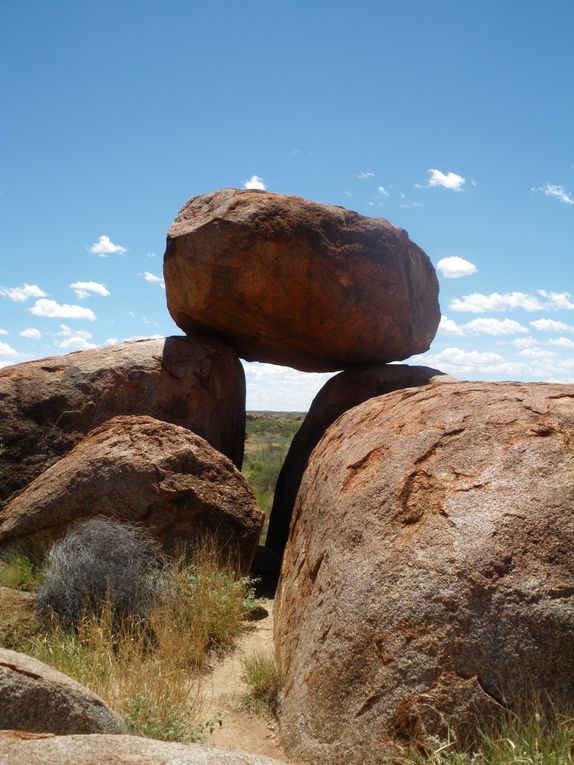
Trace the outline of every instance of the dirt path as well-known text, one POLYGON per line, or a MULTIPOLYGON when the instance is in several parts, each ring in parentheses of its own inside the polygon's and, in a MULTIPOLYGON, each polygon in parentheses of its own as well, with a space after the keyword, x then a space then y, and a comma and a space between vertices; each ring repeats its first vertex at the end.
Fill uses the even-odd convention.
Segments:
POLYGON ((265 600, 263 604, 269 615, 258 621, 252 622, 250 630, 245 632, 239 639, 235 649, 216 664, 204 680, 202 688, 203 699, 199 719, 206 720, 216 718, 220 713, 223 717, 223 726, 217 728, 205 743, 210 746, 233 750, 238 750, 271 757, 290 763, 280 744, 276 723, 268 717, 258 716, 241 709, 241 700, 248 689, 241 679, 243 671, 241 661, 244 656, 257 652, 273 652, 273 600, 265 600))

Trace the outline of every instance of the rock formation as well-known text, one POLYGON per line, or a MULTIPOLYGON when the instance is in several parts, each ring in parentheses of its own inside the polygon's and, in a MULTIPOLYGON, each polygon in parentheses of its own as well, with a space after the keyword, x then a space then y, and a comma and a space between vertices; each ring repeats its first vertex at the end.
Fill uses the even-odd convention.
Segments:
POLYGON ((101 765, 106 762, 115 765, 206 765, 285 765, 277 760, 251 754, 201 746, 166 742, 126 735, 75 735, 31 738, 14 731, 0 732, 0 765, 85 765, 101 765))
POLYGON ((574 702, 574 385, 450 382, 394 392, 369 400, 347 412, 331 426, 313 452, 299 490, 276 601, 275 642, 286 677, 280 722, 285 744, 297 757, 326 765, 364 763, 390 737, 412 733, 421 717, 429 730, 444 736, 446 723, 463 734, 475 715, 499 715, 502 706, 516 708, 535 693, 547 694, 556 702, 574 702))
POLYGON ((266 546, 272 548, 278 555, 282 555, 288 536, 292 512, 299 487, 309 456, 329 426, 344 412, 370 398, 403 388, 409 388, 450 379, 440 371, 426 367, 393 364, 389 365, 376 364, 353 368, 342 372, 329 380, 315 397, 302 425, 294 437, 277 480, 266 542, 266 546))
POLYGON ((228 347, 217 341, 191 338, 173 337, 165 339, 124 343, 16 365, 0 369, 0 441, 8 448, 0 460, 0 506, 66 453, 90 430, 117 415, 147 415, 186 427, 201 436, 240 466, 243 457, 245 389, 243 370, 236 356, 228 347))
POLYGON ((383 219, 366 217, 333 205, 324 205, 297 197, 252 190, 227 189, 191 199, 180 211, 168 233, 164 267, 168 307, 173 319, 184 331, 219 336, 231 344, 242 358, 286 365, 306 371, 339 370, 352 365, 399 360, 427 350, 439 324, 438 283, 430 260, 405 232, 383 219))
MULTIPOLYGON (((35 659, 17 652, 0 648, 0 729, 12 729, 59 734, 88 733, 102 733, 119 734, 127 732, 126 726, 121 717, 106 706, 103 700, 74 680, 35 659)), ((4 753, 0 750, 0 764, 4 753)))
POLYGON ((255 551, 264 518, 256 503, 253 491, 231 461, 198 436, 182 427, 144 416, 124 416, 114 418, 92 431, 68 454, 43 473, 0 511, 0 549, 15 546, 20 550, 40 554, 56 540, 64 535, 70 524, 97 515, 109 516, 148 527, 170 552, 209 533, 240 554, 244 567, 248 567, 255 551))

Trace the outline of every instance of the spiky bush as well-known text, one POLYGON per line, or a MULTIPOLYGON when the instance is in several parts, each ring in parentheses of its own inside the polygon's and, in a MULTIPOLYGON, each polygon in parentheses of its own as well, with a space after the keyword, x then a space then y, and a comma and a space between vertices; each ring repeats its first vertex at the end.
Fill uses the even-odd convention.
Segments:
POLYGON ((95 517, 70 531, 64 539, 53 546, 47 555, 43 582, 37 593, 38 608, 42 614, 55 614, 64 624, 77 625, 86 614, 99 613, 104 605, 112 609, 114 624, 127 617, 145 618, 155 606, 162 584, 162 559, 159 546, 143 529, 106 517, 95 517))

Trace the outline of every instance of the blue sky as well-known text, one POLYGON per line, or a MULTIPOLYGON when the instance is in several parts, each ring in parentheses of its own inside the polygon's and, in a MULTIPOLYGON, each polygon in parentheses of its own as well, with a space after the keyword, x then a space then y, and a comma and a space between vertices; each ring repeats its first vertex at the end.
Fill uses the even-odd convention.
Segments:
MULTIPOLYGON (((0 366, 128 338, 180 333, 166 310, 161 274, 166 230, 180 207, 192 196, 226 186, 263 185, 268 189, 346 206, 404 227, 439 269, 443 323, 428 353, 412 362, 432 364, 462 379, 511 379, 574 382, 574 4, 569 0, 394 0, 263 2, 259 0, 204 2, 121 0, 87 3, 74 0, 0 0, 0 366)), ((281 367, 247 364, 248 408, 295 410, 306 408, 325 375, 305 375, 281 367)))

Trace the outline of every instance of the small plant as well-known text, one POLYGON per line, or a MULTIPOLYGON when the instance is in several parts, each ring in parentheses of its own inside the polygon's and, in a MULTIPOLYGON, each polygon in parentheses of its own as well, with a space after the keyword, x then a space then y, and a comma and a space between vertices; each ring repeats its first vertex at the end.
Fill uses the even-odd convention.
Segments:
POLYGON ((1 441, 0 444, 0 457, 2 456, 8 451, 8 447, 6 447, 1 441))
POLYGON ((242 659, 243 672, 242 679, 250 688, 245 698, 245 705, 257 714, 264 712, 275 714, 277 707, 280 693, 283 683, 282 673, 274 657, 268 653, 256 652, 242 659))
POLYGON ((15 553, 10 553, 0 564, 0 585, 3 586, 26 591, 34 590, 42 582, 42 574, 39 568, 26 556, 15 553))
POLYGON ((37 596, 38 606, 41 613, 53 613, 67 625, 76 624, 88 613, 98 613, 105 602, 112 608, 115 626, 128 616, 143 618, 149 614, 155 605, 161 591, 163 563, 157 543, 141 529, 109 518, 96 517, 69 532, 65 538, 53 546, 47 555, 44 579, 37 596))

